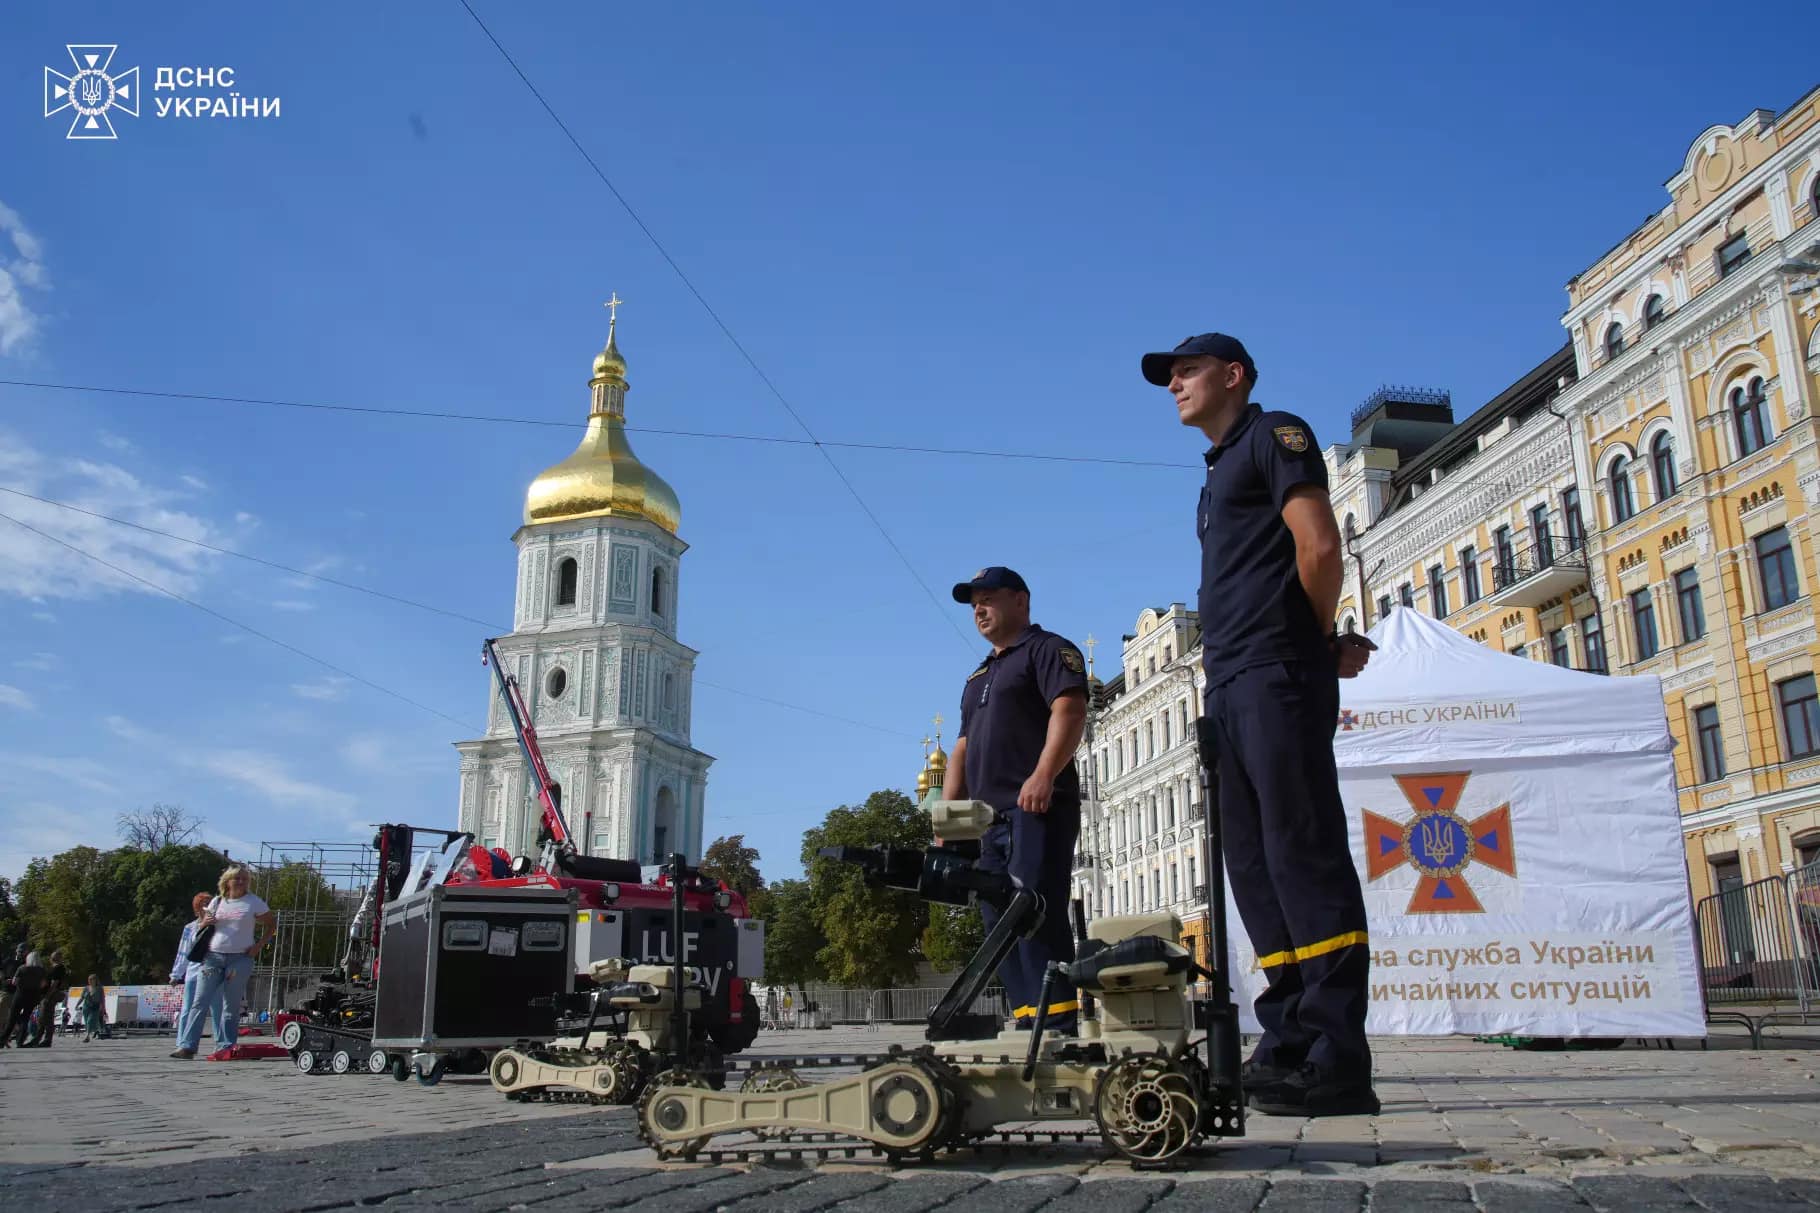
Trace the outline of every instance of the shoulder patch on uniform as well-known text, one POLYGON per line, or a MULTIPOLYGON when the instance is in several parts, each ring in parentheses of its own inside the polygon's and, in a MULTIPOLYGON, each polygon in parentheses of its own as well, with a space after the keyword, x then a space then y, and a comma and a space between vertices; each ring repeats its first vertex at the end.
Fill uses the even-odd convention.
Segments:
POLYGON ((1079 674, 1084 671, 1084 660, 1079 650, 1070 644, 1064 644, 1059 651, 1059 659, 1066 668, 1079 674))
POLYGON ((987 662, 983 661, 968 677, 966 681, 970 682, 975 678, 986 672, 988 666, 987 662))
POLYGON ((1299 425, 1282 425, 1274 428, 1274 434, 1280 444, 1292 453, 1302 453, 1308 448, 1309 442, 1307 431, 1299 425))

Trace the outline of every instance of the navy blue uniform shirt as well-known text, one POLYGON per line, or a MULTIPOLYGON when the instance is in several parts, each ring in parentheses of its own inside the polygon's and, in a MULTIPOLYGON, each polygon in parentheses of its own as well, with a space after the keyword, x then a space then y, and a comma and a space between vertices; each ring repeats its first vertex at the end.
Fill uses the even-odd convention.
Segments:
POLYGON ((1291 413, 1263 410, 1256 402, 1249 404, 1222 440, 1206 452, 1207 476, 1200 497, 1196 528, 1203 554, 1198 606, 1203 634, 1203 662, 1209 688, 1217 687, 1246 668, 1277 661, 1302 661, 1332 673, 1333 659, 1326 640, 1332 624, 1318 623, 1299 577, 1293 536, 1280 515, 1287 496, 1297 486, 1329 487, 1324 460, 1307 423, 1291 413))
MULTIPOLYGON (((1046 740, 1052 701, 1070 690, 1086 691, 1085 665, 1079 649, 1064 638, 1032 624, 1002 652, 988 656, 968 678, 962 692, 960 737, 966 738, 965 759, 966 796, 987 802, 1000 811, 1016 810, 1023 785, 1036 768, 1046 740)), ((1079 777, 1072 756, 1053 784, 1052 806, 1079 808, 1079 777)))

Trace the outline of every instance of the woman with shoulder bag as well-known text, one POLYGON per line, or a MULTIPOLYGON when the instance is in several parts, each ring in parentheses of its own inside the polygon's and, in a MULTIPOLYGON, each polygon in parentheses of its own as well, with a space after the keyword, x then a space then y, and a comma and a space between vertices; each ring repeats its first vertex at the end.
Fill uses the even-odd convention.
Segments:
MULTIPOLYGON (((183 987, 183 998, 173 1024, 174 1029, 180 1034, 189 1007, 197 1002, 196 987, 202 973, 202 965, 189 959, 202 925, 202 920, 206 909, 213 899, 213 895, 205 891, 196 893, 192 899, 193 919, 185 925, 180 937, 169 976, 170 985, 183 987)), ((224 1030, 219 1003, 210 1010, 209 1020, 214 1040, 219 1041, 223 1038, 224 1030)))
POLYGON ((200 956, 193 998, 188 1000, 179 1029, 178 1047, 170 1056, 188 1060, 195 1056, 205 1015, 220 1015, 221 1030, 216 1047, 233 1047, 238 1035, 238 1011, 254 966, 255 957, 269 939, 276 917, 267 904, 249 891, 250 875, 247 868, 236 864, 223 871, 218 886, 220 895, 210 902, 198 920, 197 943, 191 947, 200 956))

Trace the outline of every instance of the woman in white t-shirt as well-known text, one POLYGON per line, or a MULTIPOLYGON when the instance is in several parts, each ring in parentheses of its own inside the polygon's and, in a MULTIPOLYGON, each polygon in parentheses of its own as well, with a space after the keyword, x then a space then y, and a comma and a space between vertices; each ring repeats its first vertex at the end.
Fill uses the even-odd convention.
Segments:
POLYGON ((214 926, 196 983, 195 998, 186 1006, 173 1057, 187 1059, 195 1057, 203 1024, 214 1008, 220 1007, 220 1021, 225 1027, 225 1038, 216 1042, 218 1047, 231 1047, 237 1039, 239 1009, 254 966, 255 957, 270 938, 276 916, 263 900, 249 892, 250 874, 246 868, 235 864, 223 872, 218 883, 219 896, 210 903, 199 921, 199 926, 214 926))

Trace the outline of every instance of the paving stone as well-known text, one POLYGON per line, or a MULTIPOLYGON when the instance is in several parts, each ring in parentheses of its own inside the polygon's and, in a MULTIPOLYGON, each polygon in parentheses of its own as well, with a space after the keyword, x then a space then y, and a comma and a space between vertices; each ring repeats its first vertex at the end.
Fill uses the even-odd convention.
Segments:
POLYGON ((1375 1182, 1370 1186, 1369 1201, 1371 1209, 1390 1211, 1394 1213, 1463 1213, 1473 1209, 1473 1195, 1469 1185, 1459 1182, 1425 1181, 1387 1179, 1375 1182))
POLYGON ((1584 1176, 1575 1178, 1573 1185, 1584 1200, 1596 1209, 1618 1213, 1665 1213, 1682 1210, 1696 1210, 1701 1207, 1674 1180, 1641 1176, 1584 1176))
POLYGON ((1259 1208, 1261 1213, 1351 1213, 1365 1208, 1368 1188, 1364 1183, 1341 1179, 1287 1179, 1273 1183, 1259 1208))
POLYGON ((957 1210, 972 1210, 974 1195, 989 1182, 977 1176, 919 1175, 896 1180, 888 1186, 866 1195, 853 1206, 871 1213, 922 1213, 956 1202, 957 1210))
POLYGON ((1813 1207, 1795 1192, 1778 1185, 1773 1178, 1735 1175, 1695 1175, 1681 1181, 1680 1186, 1692 1198, 1708 1209, 1717 1210, 1747 1209, 1752 1210, 1809 1210, 1813 1207))
POLYGON ((812 1175, 795 1186, 754 1195, 720 1206, 727 1213, 813 1213, 853 1200, 858 1208, 867 1204, 865 1197, 895 1182, 888 1175, 859 1173, 812 1175))
POLYGON ((1585 1210, 1589 1207, 1572 1188, 1561 1184, 1486 1180, 1473 1183, 1474 1194, 1483 1213, 1556 1213, 1561 1210, 1585 1210))
POLYGON ((1178 1180, 1173 1190, 1156 1201, 1146 1213, 1252 1213, 1264 1199, 1268 1189, 1267 1181, 1260 1179, 1216 1177, 1202 1180, 1178 1180))
POLYGON ((1042 1206, 1043 1213, 1145 1213, 1153 1203, 1177 1187, 1174 1180, 1128 1177, 1083 1182, 1071 1192, 1042 1206))

